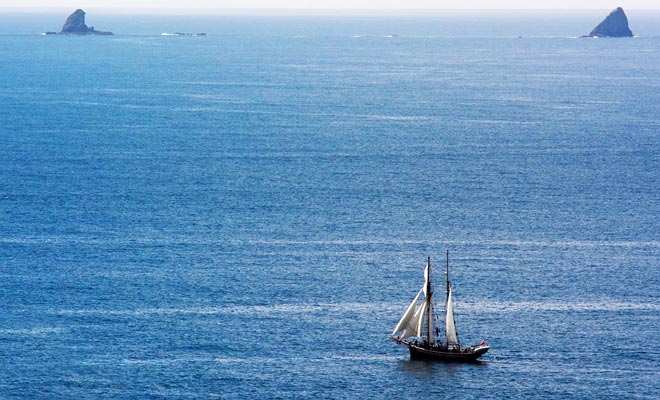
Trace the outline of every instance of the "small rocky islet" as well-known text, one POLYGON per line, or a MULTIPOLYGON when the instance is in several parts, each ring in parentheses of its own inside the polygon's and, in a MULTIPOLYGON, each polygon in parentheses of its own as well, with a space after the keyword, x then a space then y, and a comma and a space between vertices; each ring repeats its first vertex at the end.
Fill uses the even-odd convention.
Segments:
POLYGON ((582 37, 590 37, 594 38, 607 37, 633 37, 633 34, 629 27, 627 16, 621 7, 617 7, 600 23, 591 31, 589 35, 585 35, 582 37))
POLYGON ((44 34, 51 35, 113 35, 113 32, 103 31, 98 31, 93 27, 88 27, 85 23, 85 17, 86 13, 81 9, 77 9, 67 18, 60 32, 47 32, 44 34))

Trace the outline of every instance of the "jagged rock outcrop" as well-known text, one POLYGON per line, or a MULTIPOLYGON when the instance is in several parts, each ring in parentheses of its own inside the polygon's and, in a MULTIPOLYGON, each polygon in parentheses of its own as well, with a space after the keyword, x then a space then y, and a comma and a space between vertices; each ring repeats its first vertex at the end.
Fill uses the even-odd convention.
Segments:
POLYGON ((88 27, 85 23, 85 13, 82 9, 78 9, 68 17, 63 26, 62 30, 59 34, 91 35, 113 35, 113 33, 111 32, 95 31, 94 27, 88 27))
POLYGON ((620 6, 614 10, 599 24, 594 28, 588 36, 591 37, 632 37, 633 33, 629 28, 627 16, 622 8, 620 6))

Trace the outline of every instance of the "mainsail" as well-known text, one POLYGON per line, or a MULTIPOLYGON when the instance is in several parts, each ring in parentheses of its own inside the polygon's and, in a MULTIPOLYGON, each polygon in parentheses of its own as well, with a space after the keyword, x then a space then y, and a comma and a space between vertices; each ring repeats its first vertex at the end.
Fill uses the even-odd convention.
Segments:
POLYGON ((434 327, 433 306, 431 302, 431 299, 429 297, 428 301, 427 320, 428 327, 427 334, 428 338, 428 343, 432 345, 435 344, 434 327))
POLYGON ((460 346, 458 339, 454 319, 453 308, 452 295, 452 291, 451 286, 449 286, 447 303, 446 312, 446 337, 448 346, 460 346))

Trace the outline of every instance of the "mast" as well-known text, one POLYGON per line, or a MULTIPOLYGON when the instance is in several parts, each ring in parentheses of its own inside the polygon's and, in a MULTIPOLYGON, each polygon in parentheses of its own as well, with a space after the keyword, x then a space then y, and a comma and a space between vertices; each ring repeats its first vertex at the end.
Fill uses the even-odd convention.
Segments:
POLYGON ((433 313, 432 298, 431 275, 431 271, 430 256, 428 256, 427 263, 427 279, 426 281, 427 285, 426 289, 427 295, 427 333, 428 343, 432 344, 435 342, 433 334, 433 313))
POLYGON ((449 298, 450 285, 449 276, 449 253, 447 249, 446 254, 446 280, 447 302, 449 298))
POLYGON ((449 253, 447 249, 446 252, 446 305, 445 309, 446 313, 445 317, 446 331, 446 341, 445 345, 449 347, 449 337, 447 323, 448 313, 447 315, 447 310, 449 307, 450 286, 449 275, 449 253))

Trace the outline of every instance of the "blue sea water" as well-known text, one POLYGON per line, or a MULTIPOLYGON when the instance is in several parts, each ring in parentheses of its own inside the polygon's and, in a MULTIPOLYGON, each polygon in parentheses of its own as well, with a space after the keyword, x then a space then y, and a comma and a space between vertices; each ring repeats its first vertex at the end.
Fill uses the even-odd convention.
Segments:
MULTIPOLYGON (((482 18, 479 31, 425 34, 434 20, 407 18, 223 18, 207 37, 167 37, 118 33, 116 27, 95 22, 97 29, 116 30, 115 37, 0 36, 0 398, 302 398, 504 398, 655 399, 660 397, 660 257, 660 39, 651 33, 634 39, 573 39, 593 26, 586 18, 584 31, 544 38, 547 19, 531 20, 520 34, 499 19, 482 18), (431 256, 440 291, 445 249, 450 251, 459 336, 466 345, 486 338, 492 348, 479 365, 415 362, 387 337, 423 281, 425 257, 431 256)), ((453 27, 476 23, 458 18, 453 27)))

